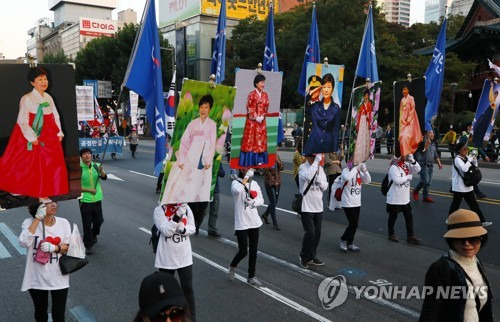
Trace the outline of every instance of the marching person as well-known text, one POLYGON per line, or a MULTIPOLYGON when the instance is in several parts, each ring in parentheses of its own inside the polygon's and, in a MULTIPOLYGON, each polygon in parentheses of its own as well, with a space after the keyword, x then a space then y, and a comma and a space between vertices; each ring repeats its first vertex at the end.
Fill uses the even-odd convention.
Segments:
POLYGON ((265 212, 261 217, 263 221, 267 224, 269 224, 268 217, 270 213, 273 223, 273 229, 279 231, 280 229, 277 222, 276 213, 276 205, 279 197, 281 182, 281 173, 284 169, 284 166, 278 154, 276 154, 277 159, 274 167, 270 168, 264 168, 264 183, 266 192, 269 200, 269 204, 265 212))
POLYGON ((304 231, 304 235, 299 259, 299 263, 302 268, 307 268, 311 265, 321 266, 325 263, 316 257, 317 249, 321 235, 323 207, 323 192, 328 189, 328 183, 323 168, 319 165, 322 159, 322 154, 306 154, 306 160, 308 160, 299 167, 299 192, 303 194, 309 185, 309 190, 303 197, 301 211, 301 219, 304 231))
POLYGON ((434 132, 431 130, 426 133, 424 146, 423 150, 417 154, 417 160, 421 168, 420 173, 420 181, 414 189, 413 192, 413 198, 415 201, 419 201, 419 192, 422 188, 423 194, 423 202, 434 203, 435 201, 429 197, 429 186, 431 185, 433 173, 433 164, 435 160, 438 165, 438 167, 441 171, 442 166, 437 150, 437 148, 434 142, 434 132))
POLYGON ((137 148, 139 140, 139 137, 136 130, 136 127, 132 128, 131 134, 127 136, 128 141, 129 139, 130 150, 132 154, 132 157, 135 158, 135 155, 137 148))
POLYGON ((297 186, 298 189, 299 187, 299 175, 298 177, 299 169, 300 165, 304 163, 305 162, 305 158, 302 154, 302 138, 298 138, 296 142, 296 149, 293 156, 293 174, 294 180, 297 186))
POLYGON ((85 246, 87 255, 91 255, 93 252, 93 245, 97 243, 97 237, 100 233, 100 228, 104 221, 102 209, 102 202, 103 196, 100 179, 105 180, 107 179, 107 175, 100 164, 92 161, 92 151, 88 148, 83 148, 79 151, 81 159, 80 166, 82 171, 81 182, 82 197, 79 201, 80 209, 84 231, 83 241, 85 246))
POLYGON ((481 225, 479 217, 474 211, 459 209, 451 214, 448 219, 448 230, 444 236, 450 250, 430 266, 425 277, 425 286, 433 288, 433 293, 425 297, 419 321, 431 322, 446 321, 493 321, 493 310, 491 285, 479 260, 476 256, 481 249, 487 244, 488 238, 487 232, 481 225), (439 288, 444 289, 452 289, 453 296, 443 298, 439 296, 439 288), (454 288, 461 292, 453 292, 454 288))
POLYGON ((223 178, 225 176, 225 172, 222 163, 219 166, 218 172, 214 189, 214 193, 213 200, 210 202, 209 207, 208 231, 208 236, 217 239, 222 236, 218 233, 217 226, 217 222, 219 206, 220 196, 220 191, 219 178, 223 178))
POLYGON ((339 246, 342 251, 346 252, 348 251, 359 252, 360 248, 353 244, 355 234, 358 226, 361 203, 361 192, 362 184, 369 184, 371 181, 371 177, 364 162, 354 167, 351 160, 347 167, 343 169, 341 177, 344 183, 342 189, 342 195, 340 204, 344 211, 347 219, 349 223, 340 239, 339 246))
POLYGON ((22 223, 22 231, 19 237, 19 243, 21 247, 27 248, 25 271, 21 291, 29 291, 35 307, 35 311, 34 315, 35 321, 48 321, 48 297, 50 291, 52 302, 52 319, 54 322, 61 321, 65 321, 65 313, 66 303, 69 285, 69 275, 62 275, 59 265, 59 260, 62 254, 67 252, 71 234, 71 226, 67 219, 56 216, 58 206, 56 202, 52 202, 45 204, 37 204, 29 207, 29 212, 33 218, 27 219, 22 223), (41 251, 50 254, 45 265, 35 260, 37 251, 41 251))
POLYGON ((463 180, 464 173, 467 172, 472 165, 478 166, 477 158, 473 156, 468 156, 468 149, 467 144, 460 140, 455 146, 456 156, 453 162, 452 171, 452 188, 453 198, 448 214, 452 213, 459 209, 462 199, 466 201, 471 210, 477 214, 485 227, 490 225, 493 223, 486 220, 480 208, 475 196, 473 186, 466 186, 463 180))
POLYGON ((329 153, 325 153, 324 170, 327 177, 328 185, 328 189, 327 196, 330 196, 333 183, 337 177, 341 175, 342 172, 341 161, 344 157, 344 151, 342 143, 340 146, 340 151, 336 152, 329 153))
POLYGON ((456 141, 457 135, 457 134, 453 129, 453 125, 450 125, 449 131, 444 135, 441 141, 442 144, 447 144, 449 151, 451 155, 451 159, 454 159, 455 155, 454 146, 456 141))
POLYGON ((238 177, 233 180, 231 186, 231 192, 234 200, 235 232, 238 242, 238 252, 233 259, 229 268, 229 279, 233 280, 236 272, 236 268, 239 263, 249 252, 248 275, 247 282, 254 286, 261 286, 262 284, 255 276, 259 234, 259 227, 263 224, 256 208, 262 205, 264 201, 260 187, 256 181, 251 180, 254 174, 254 169, 240 169, 238 173, 238 177))
POLYGON ((399 242, 399 240, 395 233, 394 227, 399 212, 403 213, 405 219, 407 235, 407 242, 413 244, 420 245, 421 240, 415 236, 413 229, 413 215, 410 203, 410 187, 413 174, 418 174, 421 169, 419 164, 415 161, 414 157, 411 153, 407 158, 409 162, 405 162, 405 156, 394 157, 389 168, 388 176, 390 187, 387 194, 387 201, 386 210, 389 214, 388 221, 388 239, 395 242, 399 242))
POLYGON ((155 267, 172 275, 177 271, 182 289, 189 305, 191 320, 196 322, 195 304, 195 300, 193 288, 192 250, 189 236, 195 232, 195 227, 193 213, 187 204, 173 204, 157 206, 154 211, 154 223, 160 233, 160 237, 155 259, 155 267))

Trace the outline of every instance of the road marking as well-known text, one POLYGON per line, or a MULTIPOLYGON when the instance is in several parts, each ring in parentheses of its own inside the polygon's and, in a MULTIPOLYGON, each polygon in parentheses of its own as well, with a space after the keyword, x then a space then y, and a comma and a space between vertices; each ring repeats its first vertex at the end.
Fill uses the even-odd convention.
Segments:
POLYGON ((140 230, 150 235, 151 235, 151 231, 150 230, 143 227, 139 227, 139 231, 140 230))
POLYGON ((98 321, 96 317, 87 309, 82 305, 69 309, 70 313, 75 317, 77 321, 82 322, 96 322, 98 321))
MULTIPOLYGON (((297 212, 292 211, 285 209, 277 207, 274 208, 283 212, 289 213, 297 216, 297 212)), ((267 203, 262 205, 268 207, 267 203)))
POLYGON ((134 170, 129 170, 129 172, 140 175, 145 176, 151 178, 157 179, 157 177, 150 175, 139 172, 133 171, 134 170))
POLYGON ((11 257, 11 255, 2 243, 0 241, 0 259, 9 258, 11 257))
POLYGON ((124 181, 124 180, 120 178, 115 175, 108 173, 107 176, 108 179, 120 181, 124 181))
POLYGON ((489 184, 500 185, 500 182, 496 182, 485 180, 481 180, 481 183, 489 184))
POLYGON ((19 246, 18 242, 18 238, 16 236, 12 231, 6 224, 2 223, 0 223, 0 230, 3 234, 9 241, 16 250, 22 255, 26 255, 26 249, 19 246))

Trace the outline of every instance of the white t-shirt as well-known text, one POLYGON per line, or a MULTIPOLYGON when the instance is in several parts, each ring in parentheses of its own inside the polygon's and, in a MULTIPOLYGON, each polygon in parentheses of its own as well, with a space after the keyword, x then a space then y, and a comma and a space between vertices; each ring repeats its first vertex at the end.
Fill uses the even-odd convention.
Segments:
MULTIPOLYGON (((50 259, 45 265, 34 261, 35 256, 43 236, 42 224, 40 222, 33 235, 28 229, 34 219, 30 218, 24 221, 22 225, 22 231, 19 237, 19 245, 27 249, 26 263, 24 276, 21 291, 26 291, 30 289, 47 290, 56 290, 69 288, 69 275, 62 275, 59 264, 60 253, 51 253, 50 259)), ((71 233, 71 226, 67 219, 59 217, 55 217, 55 225, 45 227, 45 237, 60 238, 58 245, 65 244, 69 244, 71 233)))
POLYGON ((263 205, 264 201, 260 187, 256 181, 247 182, 245 186, 242 183, 241 179, 232 180, 231 191, 234 202, 235 230, 246 230, 260 227, 262 225, 262 221, 259 215, 256 207, 263 205), (255 191, 258 195, 254 198, 255 202, 253 206, 246 206, 244 201, 248 196, 245 187, 250 191, 255 191))
POLYGON ((344 168, 341 174, 342 180, 342 187, 344 187, 342 195, 340 204, 342 208, 361 207, 361 193, 362 183, 367 184, 371 182, 371 177, 368 171, 364 172, 359 171, 355 166, 351 170, 344 168))
MULTIPOLYGON (((454 165, 452 165, 452 191, 457 192, 469 192, 473 190, 473 186, 467 186, 465 185, 462 177, 464 173, 468 171, 472 164, 468 161, 464 162, 460 156, 456 156, 454 160, 454 165), (457 171, 456 168, 458 168, 460 172, 460 175, 457 171)), ((477 166, 477 160, 475 165, 477 166)))
POLYGON ((405 162, 409 169, 409 173, 407 176, 404 170, 400 167, 394 164, 390 166, 388 174, 389 184, 392 180, 392 184, 387 194, 387 204, 396 205, 405 205, 410 203, 410 187, 413 174, 419 174, 421 168, 417 161, 413 164, 405 162))
POLYGON ((177 231, 178 223, 173 221, 173 216, 168 217, 161 205, 154 209, 154 223, 160 232, 160 237, 155 259, 155 268, 169 269, 173 270, 189 266, 193 264, 190 237, 196 230, 193 214, 190 208, 187 206, 187 213, 178 213, 181 218, 179 222, 183 222, 185 225, 185 230, 182 234, 177 231))
POLYGON ((328 189, 328 184, 325 173, 322 167, 315 162, 311 164, 307 161, 299 166, 299 191, 303 194, 312 179, 317 171, 319 171, 314 180, 314 181, 306 195, 303 197, 302 204, 302 212, 317 213, 323 212, 323 192, 328 189))

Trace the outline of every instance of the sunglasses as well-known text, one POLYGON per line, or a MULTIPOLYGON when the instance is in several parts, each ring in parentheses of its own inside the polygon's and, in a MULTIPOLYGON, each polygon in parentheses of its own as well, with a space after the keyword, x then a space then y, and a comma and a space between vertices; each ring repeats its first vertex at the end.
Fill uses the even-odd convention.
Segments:
POLYGON ((170 308, 169 310, 162 312, 161 312, 157 315, 162 318, 160 319, 163 321, 167 321, 167 319, 169 319, 174 322, 178 322, 183 320, 185 316, 185 309, 183 308, 177 307, 175 308, 170 308))
POLYGON ((475 245, 473 246, 480 244, 482 240, 482 237, 480 236, 475 236, 477 237, 462 238, 458 238, 454 239, 455 242, 461 245, 465 245, 466 241, 471 245, 475 245))

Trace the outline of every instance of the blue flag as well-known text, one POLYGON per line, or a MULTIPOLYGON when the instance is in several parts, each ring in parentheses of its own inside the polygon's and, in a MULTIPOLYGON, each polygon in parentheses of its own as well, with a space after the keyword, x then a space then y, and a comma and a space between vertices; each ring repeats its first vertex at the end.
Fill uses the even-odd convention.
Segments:
POLYGON ((269 11, 267 31, 266 36, 266 41, 263 62, 264 60, 263 69, 265 71, 272 71, 279 72, 278 64, 274 33, 274 26, 273 7, 271 2, 269 11))
POLYGON ((316 9, 315 5, 313 6, 312 19, 308 43, 306 50, 300 78, 299 81, 298 92, 303 96, 305 96, 306 83, 307 71, 307 63, 320 63, 320 50, 318 29, 317 25, 316 16, 316 9))
POLYGON ((375 82, 379 81, 375 48, 374 35, 373 21, 372 14, 372 7, 370 4, 367 16, 362 43, 360 51, 355 75, 370 79, 371 82, 375 82))
POLYGON ((446 17, 443 21, 431 61, 425 74, 425 94, 427 98, 427 103, 425 109, 425 128, 427 131, 432 130, 432 119, 437 113, 440 102, 444 76, 445 58, 446 32, 447 21, 446 17))
POLYGON ((124 81, 125 86, 142 96, 146 103, 146 116, 151 125, 151 134, 155 139, 156 143, 155 154, 155 175, 159 175, 166 152, 165 117, 165 111, 163 99, 163 90, 161 64, 159 36, 156 21, 155 0, 148 0, 146 3, 145 12, 137 40, 134 46, 134 50, 128 65, 124 81))
POLYGON ((214 74, 216 77, 215 84, 221 84, 225 77, 225 62, 226 40, 226 0, 221 0, 221 7, 219 16, 218 21, 217 31, 215 39, 214 49, 212 57, 211 74, 214 74))

